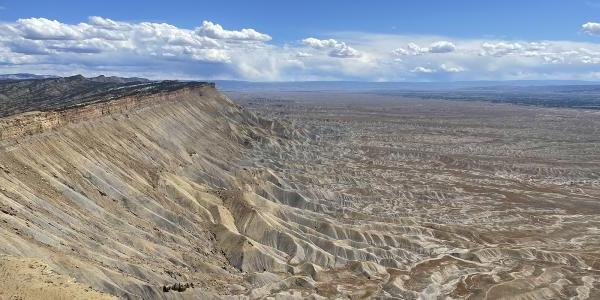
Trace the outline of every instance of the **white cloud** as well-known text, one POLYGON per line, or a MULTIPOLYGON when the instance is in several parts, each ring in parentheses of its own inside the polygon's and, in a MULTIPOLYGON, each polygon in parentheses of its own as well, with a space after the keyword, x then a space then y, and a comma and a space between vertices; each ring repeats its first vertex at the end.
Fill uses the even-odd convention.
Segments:
POLYGON ((296 57, 311 57, 312 55, 311 53, 299 51, 296 53, 296 57))
POLYGON ((435 70, 430 68, 419 66, 410 71, 414 73, 433 73, 437 71, 435 70))
POLYGON ((451 66, 446 64, 442 64, 440 67, 441 70, 445 72, 452 73, 457 73, 465 71, 465 70, 463 67, 459 66, 451 66))
POLYGON ((346 46, 343 47, 334 49, 328 54, 333 57, 338 57, 347 58, 354 57, 358 57, 361 55, 360 54, 356 49, 346 46))
POLYGON ((418 55, 422 55, 430 53, 434 54, 437 53, 448 53, 452 52, 456 50, 456 46, 452 42, 446 41, 438 41, 431 43, 429 47, 422 47, 415 43, 411 42, 407 44, 406 48, 398 48, 392 51, 393 54, 397 56, 408 55, 412 55, 414 56, 418 55))
POLYGON ((409 52, 405 49, 401 48, 397 48, 392 51, 392 54, 396 56, 400 56, 409 55, 409 52))
MULTIPOLYGON (((48 61, 61 60, 66 53, 93 54, 100 54, 110 52, 117 52, 123 59, 129 55, 138 60, 161 57, 172 60, 174 58, 210 62, 229 62, 227 43, 237 43, 237 39, 258 41, 267 39, 265 36, 253 30, 232 31, 224 30, 220 25, 211 23, 215 34, 219 35, 219 39, 198 35, 195 31, 181 28, 165 23, 153 23, 149 22, 133 23, 119 22, 97 16, 93 16, 88 19, 88 23, 81 23, 73 25, 43 18, 18 19, 15 23, 0 24, 0 31, 6 38, 5 45, 14 52, 32 55, 49 55, 48 61)), ((86 58, 86 63, 91 64, 90 60, 86 58)), ((102 64, 99 60, 93 63, 102 64)), ((70 57, 76 61, 77 57, 70 57)))
POLYGON ((124 22, 117 22, 110 19, 97 16, 92 16, 88 18, 88 24, 91 25, 101 28, 112 30, 127 30, 131 28, 132 27, 128 24, 124 22))
POLYGON ((517 43, 513 43, 499 42, 495 43, 489 42, 484 42, 481 46, 482 50, 480 55, 485 56, 503 56, 515 53, 521 52, 524 48, 521 44, 517 43))
POLYGON ((361 55, 360 52, 353 48, 348 46, 345 42, 340 42, 334 39, 329 39, 323 40, 310 37, 302 40, 303 44, 316 49, 331 49, 328 54, 332 57, 349 58, 358 57, 361 55))
POLYGON ((55 20, 51 20, 43 18, 31 18, 27 19, 18 19, 15 28, 21 33, 23 38, 34 40, 73 40, 82 39, 84 36, 77 25, 69 25, 63 24, 55 20))
POLYGON ((371 80, 383 81, 454 80, 552 79, 600 79, 597 69, 600 62, 600 44, 588 42, 450 38, 442 36, 410 35, 411 36, 355 32, 332 33, 332 39, 307 38, 298 43, 278 45, 270 43, 271 36, 253 29, 230 29, 206 20, 198 28, 182 28, 166 23, 117 21, 94 15, 84 22, 73 24, 42 18, 29 18, 0 24, 0 73, 28 72, 67 75, 78 73, 91 76, 100 74, 157 78, 200 79, 236 79, 262 81, 269 80, 371 80))
POLYGON ((434 68, 419 66, 416 67, 411 70, 412 73, 424 73, 428 74, 433 73, 459 73, 465 71, 464 67, 458 66, 445 64, 441 64, 439 68, 438 69, 434 68))
POLYGON ((341 47, 346 45, 333 39, 322 40, 310 37, 303 40, 302 39, 302 43, 306 45, 317 49, 332 48, 341 47))
POLYGON ((412 42, 407 45, 407 53, 409 53, 411 55, 419 55, 424 54, 429 52, 429 49, 427 48, 423 48, 412 42))
POLYGON ((444 53, 453 52, 456 48, 456 47, 453 43, 446 41, 439 41, 434 43, 430 45, 429 52, 432 53, 444 53))
POLYGON ((237 31, 225 30, 221 25, 213 23, 209 21, 203 21, 202 25, 196 29, 196 33, 201 36, 206 36, 210 38, 219 39, 243 40, 250 41, 258 41, 263 42, 268 41, 272 39, 269 35, 258 32, 253 29, 244 29, 237 31))
POLYGON ((582 30, 586 33, 590 35, 600 35, 600 23, 592 22, 588 22, 582 25, 582 30))
POLYGON ((583 56, 582 58, 581 56, 581 62, 585 64, 600 64, 600 57, 583 56))

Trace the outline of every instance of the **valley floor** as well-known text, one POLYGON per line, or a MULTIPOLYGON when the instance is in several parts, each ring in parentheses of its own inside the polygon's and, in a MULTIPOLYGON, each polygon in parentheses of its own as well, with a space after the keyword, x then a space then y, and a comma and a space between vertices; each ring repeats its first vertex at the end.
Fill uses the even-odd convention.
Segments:
POLYGON ((349 248, 365 250, 381 266, 389 268, 378 275, 365 275, 342 268, 327 273, 328 281, 317 285, 324 296, 346 292, 350 294, 369 291, 374 295, 435 299, 440 297, 486 299, 579 299, 600 298, 600 113, 580 110, 539 108, 477 102, 409 99, 372 95, 334 93, 229 93, 230 97, 268 118, 288 120, 313 134, 313 141, 281 152, 277 160, 266 150, 262 160, 309 199, 326 207, 325 213, 338 227, 322 226, 319 231, 329 231, 339 239, 333 243, 347 253, 349 248), (376 238, 363 240, 338 237, 340 228, 371 233, 376 238), (390 237, 403 237, 400 244, 390 237))

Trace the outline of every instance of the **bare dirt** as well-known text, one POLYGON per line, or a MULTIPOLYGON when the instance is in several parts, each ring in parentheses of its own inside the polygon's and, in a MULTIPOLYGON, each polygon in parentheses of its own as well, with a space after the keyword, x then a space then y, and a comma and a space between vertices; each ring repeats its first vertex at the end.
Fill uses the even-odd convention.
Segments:
MULTIPOLYGON (((341 247, 331 252, 339 259, 371 261, 386 268, 377 286, 369 284, 369 276, 360 290, 373 289, 373 295, 404 298, 571 299, 598 298, 600 246, 600 138, 600 114, 594 111, 540 108, 490 103, 414 99, 370 94, 321 92, 276 92, 270 93, 228 93, 232 98, 264 116, 289 121, 313 134, 312 142, 286 149, 277 160, 266 150, 263 158, 287 182, 293 182, 308 203, 318 203, 321 207, 296 202, 291 204, 325 213, 332 223, 318 225, 317 230, 336 240, 333 244, 341 247)), ((329 280, 339 296, 345 284, 329 280)))
POLYGON ((70 277, 58 274, 45 264, 35 259, 20 257, 0 256, 0 290, 0 299, 4 300, 33 299, 79 299, 104 300, 117 299, 116 297, 103 293, 97 291, 88 286, 76 282, 70 277))

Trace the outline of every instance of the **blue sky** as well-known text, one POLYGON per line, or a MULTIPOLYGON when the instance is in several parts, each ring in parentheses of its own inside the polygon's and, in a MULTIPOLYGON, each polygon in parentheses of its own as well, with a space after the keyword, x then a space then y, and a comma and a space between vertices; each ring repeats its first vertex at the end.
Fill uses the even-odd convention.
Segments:
POLYGON ((103 74, 141 76, 156 78, 271 80, 326 80, 419 81, 531 79, 571 79, 600 80, 600 23, 600 0, 492 1, 176 1, 50 1, 0 0, 0 71, 4 73, 21 71, 66 74, 77 72, 89 75, 103 74))

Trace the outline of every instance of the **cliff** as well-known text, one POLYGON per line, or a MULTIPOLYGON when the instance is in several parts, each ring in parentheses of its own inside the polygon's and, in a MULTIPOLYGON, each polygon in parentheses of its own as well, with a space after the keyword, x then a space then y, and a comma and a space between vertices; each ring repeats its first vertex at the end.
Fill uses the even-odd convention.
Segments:
MULTIPOLYGON (((192 298, 206 297, 207 288, 213 293, 226 292, 229 285, 243 282, 242 278, 215 244, 214 235, 211 231, 214 211, 222 202, 215 191, 233 187, 233 173, 246 148, 261 136, 270 139, 269 122, 261 121, 218 92, 210 83, 144 83, 144 89, 132 90, 116 98, 96 97, 87 102, 43 112, 28 112, 0 119, 4 147, 0 147, 0 266, 20 261, 11 257, 27 257, 94 289, 120 297, 133 299, 178 298, 185 294, 192 298), (189 287, 186 283, 194 283, 204 288, 189 289, 184 294, 177 291, 189 287)), ((0 280, 0 290, 6 290, 0 280)))
POLYGON ((89 97, 84 101, 74 104, 60 106, 56 105, 57 110, 47 111, 31 111, 7 117, 0 119, 0 141, 24 137, 60 127, 67 124, 80 122, 115 113, 124 113, 130 110, 176 101, 194 94, 200 97, 206 93, 215 93, 214 84, 193 82, 192 83, 164 82, 134 87, 127 87, 118 89, 118 93, 104 93, 93 98, 89 97))

